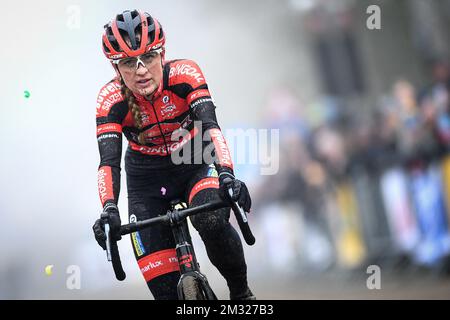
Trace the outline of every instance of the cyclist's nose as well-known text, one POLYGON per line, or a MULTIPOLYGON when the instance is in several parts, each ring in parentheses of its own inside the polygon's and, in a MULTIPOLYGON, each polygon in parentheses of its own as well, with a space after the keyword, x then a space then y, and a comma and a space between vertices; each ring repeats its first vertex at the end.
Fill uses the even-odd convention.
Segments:
POLYGON ((142 63, 138 63, 138 68, 137 66, 136 73, 137 75, 141 75, 145 74, 148 70, 142 63))

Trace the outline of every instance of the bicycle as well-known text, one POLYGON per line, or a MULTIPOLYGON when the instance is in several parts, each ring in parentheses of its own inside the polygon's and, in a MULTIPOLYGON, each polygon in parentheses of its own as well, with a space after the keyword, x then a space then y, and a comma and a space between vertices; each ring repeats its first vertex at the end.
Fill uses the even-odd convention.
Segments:
MULTIPOLYGON (((193 215, 226 207, 231 207, 234 213, 240 229, 245 240, 248 245, 254 245, 255 239, 248 224, 247 216, 243 209, 234 201, 227 203, 221 200, 216 200, 196 207, 188 208, 182 205, 180 200, 171 201, 171 209, 164 215, 153 218, 120 226, 120 235, 126 235, 144 229, 156 224, 161 223, 167 224, 171 227, 176 244, 176 251, 180 272, 180 279, 177 286, 177 292, 180 300, 217 300, 217 297, 210 286, 205 275, 200 272, 200 268, 196 258, 187 223, 187 217, 193 215), (181 205, 183 209, 176 209, 177 205, 181 205)), ((107 250, 107 258, 112 264, 116 277, 119 281, 123 281, 127 277, 122 267, 119 253, 117 243, 110 235, 109 223, 105 223, 105 232, 107 236, 106 242, 107 250)))

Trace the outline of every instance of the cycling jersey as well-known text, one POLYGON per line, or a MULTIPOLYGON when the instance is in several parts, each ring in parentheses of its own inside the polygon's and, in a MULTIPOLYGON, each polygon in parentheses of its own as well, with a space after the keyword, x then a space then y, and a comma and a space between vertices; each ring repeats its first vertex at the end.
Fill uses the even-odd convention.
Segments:
POLYGON ((202 142, 200 150, 196 149, 191 153, 192 160, 199 153, 203 154, 205 146, 212 146, 215 166, 219 174, 225 171, 233 174, 233 166, 228 148, 217 121, 215 114, 215 107, 203 74, 198 65, 190 60, 172 60, 164 63, 162 81, 150 100, 143 96, 134 94, 141 111, 142 129, 137 128, 127 102, 122 95, 120 82, 115 78, 103 87, 98 95, 96 120, 97 124, 97 136, 101 160, 98 171, 98 188, 101 201, 103 206, 111 202, 117 204, 120 188, 120 167, 122 147, 122 132, 128 140, 128 152, 139 157, 145 156, 150 158, 153 169, 163 169, 176 165, 172 162, 171 153, 185 151, 185 146, 194 147, 195 143, 188 143, 202 133, 208 133, 212 140, 202 142), (173 133, 189 132, 172 141, 173 133), (140 144, 137 137, 143 132, 145 139, 145 144, 140 144), (197 121, 201 121, 200 126, 193 124, 197 121))

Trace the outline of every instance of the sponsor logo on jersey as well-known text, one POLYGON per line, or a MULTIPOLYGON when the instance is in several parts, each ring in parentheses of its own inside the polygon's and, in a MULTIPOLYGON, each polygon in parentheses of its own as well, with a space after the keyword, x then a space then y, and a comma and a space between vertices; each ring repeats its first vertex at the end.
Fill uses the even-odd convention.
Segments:
POLYGON ((180 75, 186 75, 193 78, 199 83, 203 82, 204 80, 203 76, 197 68, 192 66, 188 64, 179 64, 175 66, 170 68, 169 77, 172 77, 180 75))
POLYGON ((118 139, 121 137, 118 134, 114 133, 106 133, 108 134, 103 134, 101 135, 97 138, 98 142, 99 142, 105 139, 110 138, 118 139))
POLYGON ((100 92, 97 99, 97 112, 100 112, 100 108, 101 109, 105 111, 108 111, 114 104, 123 99, 121 92, 120 93, 121 88, 120 84, 117 84, 113 82, 103 88, 100 92))
POLYGON ((142 112, 140 113, 141 117, 141 120, 143 125, 147 125, 150 121, 148 114, 146 112, 142 112))
POLYGON ((121 125, 120 125, 116 123, 105 123, 107 124, 98 125, 97 128, 97 135, 101 134, 105 132, 110 132, 112 131, 117 132, 121 132, 121 125))
POLYGON ((198 184, 197 184, 193 190, 198 191, 202 190, 205 188, 210 186, 214 188, 217 187, 218 187, 219 183, 217 179, 206 179, 204 180, 198 184))
POLYGON ((195 102, 191 104, 191 108, 194 108, 199 105, 203 103, 212 102, 214 101, 210 98, 201 98, 195 101, 195 102))
POLYGON ((189 98, 191 101, 196 99, 200 97, 209 96, 211 95, 207 89, 200 89, 202 90, 197 90, 190 95, 189 98))
POLYGON ((109 167, 103 167, 98 170, 98 189, 102 204, 108 199, 112 199, 113 197, 111 190, 112 190, 112 186, 110 181, 108 182, 111 176, 111 168, 109 167))
POLYGON ((161 115, 164 117, 171 117, 175 114, 176 106, 172 104, 168 105, 167 105, 161 108, 161 115))
MULTIPOLYGON (((141 238, 139 232, 135 232, 131 234, 133 244, 135 249, 138 256, 141 256, 145 254, 145 249, 141 240, 141 238)), ((129 217, 130 223, 134 223, 137 222, 137 217, 133 214, 129 217)))
POLYGON ((162 102, 165 104, 168 103, 169 99, 170 98, 166 95, 162 98, 162 102))
POLYGON ((106 184, 105 179, 106 173, 104 169, 100 169, 98 173, 98 185, 99 191, 102 201, 103 201, 106 196, 106 184))
POLYGON ((216 150, 217 151, 217 155, 219 162, 220 165, 223 165, 228 167, 233 168, 230 151, 229 150, 224 137, 222 133, 219 129, 210 129, 209 131, 216 150))
MULTIPOLYGON (((155 138, 160 140, 158 141, 162 141, 160 145, 154 146, 144 146, 139 144, 135 141, 130 143, 131 148, 144 154, 157 155, 166 155, 175 151, 182 147, 189 141, 195 137, 199 132, 198 128, 194 127, 190 132, 190 134, 183 135, 179 137, 180 141, 173 142, 171 136, 166 137, 167 147, 163 144, 164 142, 161 136, 155 138)), ((185 128, 188 124, 192 122, 187 116, 180 127, 185 128)), ((157 140, 153 140, 153 142, 157 140)))
POLYGON ((149 261, 147 265, 142 268, 141 267, 141 272, 144 273, 150 270, 151 269, 159 267, 163 265, 163 262, 161 260, 157 260, 157 261, 150 262, 149 261))
POLYGON ((206 177, 208 178, 204 178, 195 184, 190 193, 188 201, 190 205, 194 196, 201 191, 205 189, 214 188, 216 189, 219 188, 219 183, 218 178, 214 177, 206 177))
POLYGON ((153 253, 138 260, 138 264, 143 274, 146 281, 150 281, 150 280, 163 274, 172 272, 179 271, 179 267, 175 249, 165 249, 167 250, 158 251, 153 253))
POLYGON ((218 173, 214 166, 212 165, 208 171, 207 176, 210 177, 218 177, 218 173))
POLYGON ((171 136, 173 131, 180 128, 181 127, 181 123, 175 122, 177 123, 160 123, 160 126, 156 125, 145 131, 144 132, 144 136, 146 143, 161 144, 171 141, 171 136), (161 130, 164 135, 164 138, 162 135, 161 134, 161 130), (164 139, 165 136, 165 142, 164 139))

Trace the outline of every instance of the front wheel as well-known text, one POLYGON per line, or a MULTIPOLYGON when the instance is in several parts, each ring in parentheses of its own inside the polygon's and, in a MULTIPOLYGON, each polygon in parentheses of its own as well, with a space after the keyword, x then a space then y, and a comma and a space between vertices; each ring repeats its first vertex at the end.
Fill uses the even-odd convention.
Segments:
POLYGON ((196 278, 192 276, 185 276, 181 281, 181 290, 183 295, 182 299, 187 300, 206 300, 206 298, 201 287, 201 286, 196 278))

